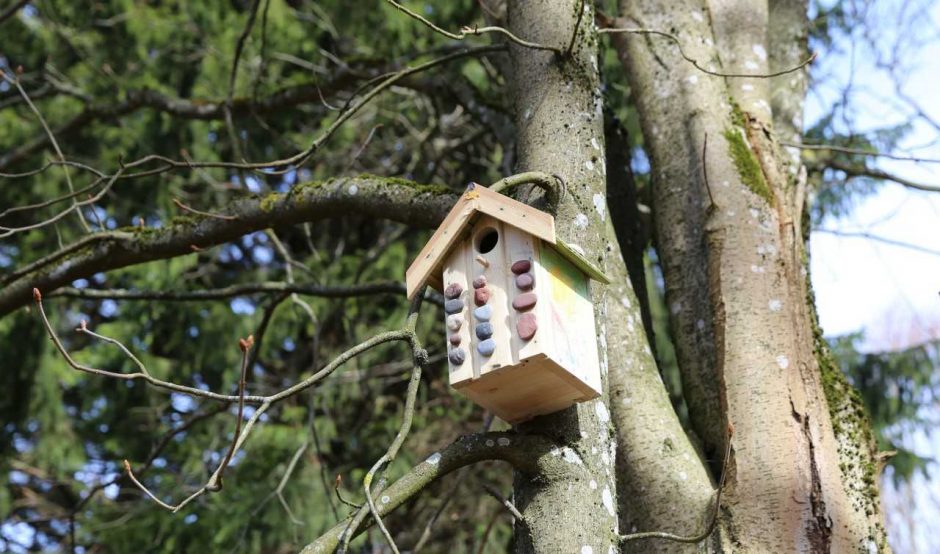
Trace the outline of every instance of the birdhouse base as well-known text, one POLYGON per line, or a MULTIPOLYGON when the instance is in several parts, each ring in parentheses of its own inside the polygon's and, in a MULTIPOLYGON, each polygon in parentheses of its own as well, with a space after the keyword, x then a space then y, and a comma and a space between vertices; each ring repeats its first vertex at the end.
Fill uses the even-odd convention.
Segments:
POLYGON ((596 398, 601 394, 570 373, 544 354, 522 359, 518 364, 496 368, 476 378, 467 380, 455 385, 458 391, 504 420, 512 424, 519 423, 537 416, 556 412, 577 403, 596 398))

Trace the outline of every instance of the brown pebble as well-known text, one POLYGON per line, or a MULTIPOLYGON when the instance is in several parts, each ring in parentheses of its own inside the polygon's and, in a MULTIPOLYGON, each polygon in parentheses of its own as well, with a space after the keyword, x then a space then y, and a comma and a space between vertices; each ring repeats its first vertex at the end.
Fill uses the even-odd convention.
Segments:
POLYGON ((513 308, 518 311, 525 311, 531 309, 537 303, 537 297, 535 293, 531 292, 527 292, 519 295, 514 298, 512 304, 513 308))
POLYGON ((487 278, 483 275, 479 275, 472 283, 473 289, 479 289, 485 287, 487 283, 487 278))
POLYGON ((457 283, 452 283, 446 287, 444 291, 444 295, 446 299, 454 299, 460 296, 463 291, 463 289, 461 285, 457 283))
POLYGON ((474 290, 474 301, 477 306, 481 306, 485 305, 488 301, 490 297, 490 293, 487 287, 482 288, 474 290))
POLYGON ((528 290, 532 288, 534 284, 534 277, 531 272, 522 274, 516 276, 515 281, 517 287, 521 290, 528 290))
POLYGON ((535 313, 530 312, 520 315, 516 324, 516 329, 519 336, 522 340, 530 340, 536 332, 538 327, 535 313))
POLYGON ((531 261, 526 259, 517 261, 512 264, 510 269, 514 274, 518 275, 529 272, 531 268, 531 261))
POLYGON ((460 335, 455 333, 456 334, 451 334, 449 337, 449 342, 454 346, 459 346, 461 342, 461 338, 460 335))

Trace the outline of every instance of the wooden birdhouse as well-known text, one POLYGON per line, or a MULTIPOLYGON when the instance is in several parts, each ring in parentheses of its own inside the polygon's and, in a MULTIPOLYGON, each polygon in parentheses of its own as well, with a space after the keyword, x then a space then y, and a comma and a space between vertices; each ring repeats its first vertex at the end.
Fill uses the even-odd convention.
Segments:
POLYGON ((556 238, 553 216, 478 185, 471 184, 406 272, 407 295, 410 299, 427 284, 443 292, 450 384, 466 396, 512 424, 538 415, 550 413, 599 396, 601 387, 593 307, 588 280, 610 281, 580 254, 556 238))

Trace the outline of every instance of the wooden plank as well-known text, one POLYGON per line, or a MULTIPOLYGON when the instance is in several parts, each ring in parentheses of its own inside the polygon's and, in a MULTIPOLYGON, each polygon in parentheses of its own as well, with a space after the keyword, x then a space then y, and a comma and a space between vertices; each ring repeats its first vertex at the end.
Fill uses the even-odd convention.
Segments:
POLYGON ((534 337, 527 341, 520 339, 515 329, 520 315, 524 312, 518 312, 511 308, 512 299, 526 291, 519 290, 515 285, 515 276, 508 270, 507 275, 507 287, 509 308, 509 329, 512 339, 513 358, 515 363, 522 359, 530 358, 546 352, 546 345, 550 344, 550 326, 543 324, 548 312, 544 300, 546 296, 541 284, 542 280, 546 278, 540 264, 538 248, 539 239, 517 228, 506 225, 504 249, 506 262, 508 267, 518 260, 528 259, 532 261, 532 267, 530 271, 535 279, 535 284, 531 292, 535 292, 539 297, 539 301, 531 311, 536 317, 539 327, 534 337))
POLYGON ((477 197, 464 193, 460 198, 413 262, 406 272, 406 288, 407 296, 410 300, 425 283, 433 285, 440 283, 439 278, 431 279, 432 275, 440 275, 440 269, 446 256, 461 237, 461 229, 476 212, 475 205, 477 197))
MULTIPOLYGON (((490 321, 494 329, 493 339, 496 343, 496 349, 490 357, 484 357, 475 350, 475 375, 480 376, 499 367, 510 366, 515 363, 512 349, 510 323, 510 300, 507 287, 510 281, 507 275, 511 273, 505 257, 503 246, 506 240, 506 225, 494 218, 482 215, 474 225, 468 250, 473 273, 470 280, 482 274, 487 278, 490 297, 486 305, 492 309, 490 321), (486 253, 478 252, 477 246, 482 235, 493 229, 498 233, 497 243, 493 249, 486 253), (487 264, 480 263, 480 258, 487 264)), ((474 348, 480 341, 474 335, 474 348)))
MULTIPOLYGON (((464 308, 461 314, 464 318, 464 322, 461 328, 456 333, 461 339, 459 347, 463 349, 466 355, 464 363, 459 366, 454 366, 448 359, 449 379, 451 386, 458 387, 474 378, 473 360, 474 348, 471 340, 472 330, 472 324, 470 314, 472 310, 473 298, 472 287, 469 282, 473 279, 468 275, 465 252, 466 248, 458 248, 451 254, 444 266, 443 273, 443 283, 445 287, 453 283, 459 284, 464 290, 459 298, 464 302, 464 308)), ((443 340, 448 353, 453 348, 449 342, 449 337, 452 333, 446 326, 447 313, 445 316, 445 324, 443 328, 443 340)))
POLYGON ((595 280, 608 285, 611 282, 609 277, 593 264, 579 252, 563 241, 559 240, 554 243, 556 248, 559 253, 571 262, 583 272, 595 280))
POLYGON ((475 208, 484 213, 552 244, 556 242, 554 219, 551 215, 506 196, 483 187, 479 187, 475 189, 479 194, 475 208))

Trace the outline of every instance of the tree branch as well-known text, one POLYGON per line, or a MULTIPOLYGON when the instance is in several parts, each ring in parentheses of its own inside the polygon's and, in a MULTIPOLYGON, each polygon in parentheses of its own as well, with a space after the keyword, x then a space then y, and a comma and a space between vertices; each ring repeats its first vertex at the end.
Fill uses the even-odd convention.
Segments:
MULTIPOLYGON (((483 433, 462 437, 441 451, 434 453, 382 492, 381 500, 376 506, 380 517, 385 516, 414 497, 436 480, 464 466, 487 460, 499 460, 508 462, 519 472, 554 475, 561 471, 584 467, 566 463, 563 457, 553 453, 558 452, 555 444, 547 438, 536 435, 522 435, 510 433, 483 433)), ((336 525, 326 533, 305 547, 301 554, 332 552, 339 546, 344 531, 348 525, 349 518, 336 525)), ((372 522, 368 520, 358 529, 356 535, 365 530, 372 522)))
POLYGON ((93 274, 160 259, 166 259, 191 253, 194 248, 203 248, 227 242, 245 234, 274 226, 288 225, 343 215, 355 215, 393 220, 417 227, 433 228, 441 221, 456 199, 457 193, 443 186, 429 186, 403 180, 370 176, 360 176, 295 186, 290 192, 238 200, 221 210, 237 219, 231 220, 194 216, 158 229, 148 228, 130 228, 93 234, 0 280, 0 317, 28 303, 34 287, 50 292, 77 279, 89 277, 93 274))

